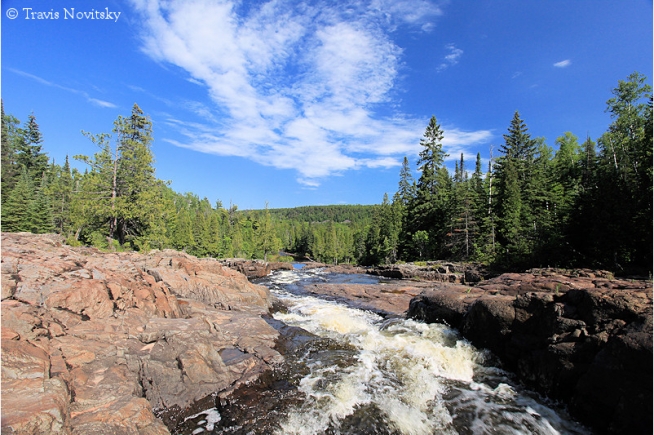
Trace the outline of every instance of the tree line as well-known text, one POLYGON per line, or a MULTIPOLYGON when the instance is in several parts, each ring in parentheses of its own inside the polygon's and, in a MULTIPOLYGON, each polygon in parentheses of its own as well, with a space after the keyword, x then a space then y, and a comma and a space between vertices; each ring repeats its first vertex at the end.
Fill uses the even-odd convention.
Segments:
POLYGON ((476 261, 507 269, 546 265, 600 267, 617 271, 652 270, 652 95, 645 77, 635 72, 615 88, 606 109, 613 119, 606 132, 595 141, 588 137, 582 142, 569 131, 556 139, 556 151, 541 137, 532 137, 521 115, 516 111, 494 157, 492 149, 486 166, 478 153, 472 171, 461 154, 451 175, 445 164, 442 128, 432 116, 421 141, 415 180, 407 156, 400 171, 398 189, 391 198, 386 193, 380 205, 352 205, 253 210, 239 210, 234 204, 225 209, 220 201, 214 204, 191 193, 178 194, 155 176, 152 123, 136 103, 128 117, 117 116, 111 134, 82 132, 96 148, 95 154, 72 157, 86 166, 83 173, 71 166, 67 157, 62 165, 49 161, 34 113, 22 124, 2 109, 2 231, 60 232, 71 245, 90 245, 109 250, 126 249, 143 251, 172 248, 200 256, 270 259, 284 249, 322 262, 372 264, 433 259, 476 261))
POLYGON ((174 248, 198 256, 256 258, 267 259, 283 250, 298 252, 320 261, 339 262, 355 262, 352 233, 361 231, 370 218, 374 206, 331 206, 268 210, 239 210, 235 204, 225 209, 220 201, 215 204, 192 193, 175 193, 165 181, 155 178, 154 157, 151 148, 153 138, 151 122, 136 103, 128 117, 117 116, 111 133, 94 134, 82 132, 97 149, 92 155, 75 155, 74 159, 85 164, 84 173, 72 167, 67 156, 62 165, 51 162, 43 148, 44 140, 33 113, 23 125, 12 115, 6 114, 2 104, 2 231, 43 233, 56 232, 62 234, 70 245, 86 245, 108 250, 142 250, 174 248))
POLYGON ((433 116, 423 136, 418 162, 419 179, 415 182, 405 157, 398 189, 390 207, 399 211, 388 214, 397 220, 385 225, 398 233, 380 231, 390 248, 381 250, 386 259, 444 258, 479 261, 505 269, 539 266, 571 266, 602 267, 622 273, 652 271, 652 93, 644 75, 633 73, 613 90, 606 109, 613 119, 607 131, 594 141, 588 136, 582 143, 569 131, 556 139, 557 151, 547 145, 543 137, 532 137, 519 112, 515 112, 495 158, 491 153, 488 168, 482 168, 481 156, 477 154, 474 170, 470 173, 461 154, 452 176, 444 165, 443 132, 433 116))

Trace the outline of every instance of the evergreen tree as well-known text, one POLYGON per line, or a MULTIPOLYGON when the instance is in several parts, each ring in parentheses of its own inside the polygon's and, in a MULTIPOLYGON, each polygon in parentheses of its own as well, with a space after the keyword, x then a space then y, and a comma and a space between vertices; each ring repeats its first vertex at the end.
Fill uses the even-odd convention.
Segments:
POLYGON ((34 200, 34 189, 32 179, 27 173, 27 169, 23 167, 18 181, 6 200, 2 207, 2 231, 15 232, 27 232, 31 231, 32 227, 30 220, 30 209, 31 205, 34 200))
POLYGON ((92 158, 87 156, 74 156, 90 166, 91 171, 82 184, 82 193, 76 199, 83 204, 77 208, 83 212, 78 232, 86 225, 86 234, 95 233, 102 234, 112 240, 116 239, 121 245, 128 242, 135 248, 147 244, 148 234, 151 226, 164 211, 164 204, 159 200, 159 186, 154 176, 153 157, 150 147, 152 139, 151 123, 135 103, 130 117, 126 118, 119 116, 115 122, 113 131, 116 136, 116 144, 113 150, 110 144, 108 134, 100 134, 95 136, 84 134, 101 149, 92 158))
POLYGON ((266 203, 265 209, 257 231, 258 248, 263 254, 264 261, 267 261, 269 254, 278 252, 281 246, 281 241, 277 236, 274 228, 270 213, 268 209, 268 204, 266 203))
POLYGON ((1 163, 0 161, 1 177, 2 202, 3 204, 20 177, 21 171, 17 161, 18 144, 22 136, 21 130, 19 127, 19 122, 15 117, 4 112, 4 105, 1 101, 1 163))
POLYGON ((443 252, 445 234, 449 225, 449 213, 448 206, 452 188, 451 181, 447 170, 443 165, 444 159, 447 155, 442 148, 443 133, 434 116, 433 115, 423 137, 420 142, 422 149, 419 155, 418 166, 421 173, 417 185, 415 198, 410 203, 408 207, 408 213, 411 219, 407 229, 409 234, 414 234, 418 231, 427 231, 429 235, 429 245, 420 250, 422 255, 439 255, 443 252))
POLYGON ((130 118, 122 118, 120 115, 114 124, 114 132, 117 136, 117 150, 115 194, 115 213, 110 224, 110 237, 118 239, 121 244, 134 238, 147 234, 148 228, 146 216, 157 212, 157 203, 148 201, 156 187, 156 180, 154 176, 154 158, 150 148, 152 140, 152 123, 143 113, 139 106, 134 104, 130 118))
POLYGON ((28 175, 32 178, 32 182, 37 186, 46 171, 48 166, 48 158, 46 153, 42 151, 42 146, 43 138, 36 120, 34 114, 30 114, 22 131, 22 137, 18 142, 16 161, 19 166, 26 168, 28 175))
POLYGON ((412 241, 410 236, 412 220, 409 214, 409 207, 415 200, 417 186, 410 169, 408 158, 405 156, 403 160, 398 186, 398 190, 393 198, 393 204, 398 212, 400 221, 400 231, 398 235, 397 252, 396 257, 405 259, 409 258, 412 248, 412 241))
POLYGON ((481 183, 480 175, 480 160, 478 155, 477 169, 473 175, 473 179, 469 180, 466 172, 463 153, 461 153, 460 159, 456 167, 450 208, 451 214, 447 245, 450 253, 454 258, 461 259, 468 259, 472 254, 473 248, 478 232, 478 224, 476 214, 476 202, 475 177, 479 178, 478 182, 481 183))
MULTIPOLYGON (((493 182, 494 176, 493 167, 492 146, 489 161, 488 170, 482 180, 475 184, 477 193, 476 214, 479 225, 479 233, 477 239, 473 242, 474 258, 479 261, 491 264, 495 261, 495 242, 496 232, 495 223, 496 219, 493 201, 494 191, 494 186, 493 182)), ((473 175, 473 184, 476 176, 481 179, 481 159, 478 153, 476 173, 479 175, 473 175)))
POLYGON ((384 264, 394 263, 397 259, 397 252, 400 232, 402 225, 402 204, 400 200, 395 201, 391 203, 388 197, 388 194, 384 194, 383 201, 375 210, 371 224, 368 229, 368 234, 366 238, 366 254, 362 262, 369 265, 385 263, 384 264))
POLYGON ((573 205, 580 190, 582 171, 582 167, 581 163, 583 155, 581 146, 578 144, 577 137, 570 132, 566 132, 563 136, 557 138, 556 142, 558 149, 551 163, 552 177, 553 188, 557 191, 557 199, 554 204, 555 210, 557 217, 564 217, 569 214, 570 209, 573 205))
POLYGON ((581 172, 581 182, 580 186, 582 194, 592 189, 594 184, 594 178, 596 171, 597 161, 597 157, 595 145, 597 144, 588 137, 587 138, 583 145, 583 152, 581 160, 580 158, 581 172))
POLYGON ((48 187, 47 191, 52 205, 52 213, 54 229, 61 234, 65 234, 69 232, 71 228, 70 208, 73 194, 73 185, 74 181, 70 167, 68 156, 66 156, 63 168, 53 164, 50 170, 52 176, 52 180, 48 187))
POLYGON ((401 204, 406 207, 412 200, 414 198, 416 189, 416 185, 410 169, 408 158, 405 156, 403 159, 402 167, 400 173, 400 179, 397 194, 398 194, 398 198, 401 204))
POLYGON ((624 81, 620 80, 613 92, 614 96, 607 101, 607 110, 614 119, 607 132, 598 139, 598 154, 596 160, 592 156, 593 151, 590 142, 586 148, 587 162, 584 167, 583 192, 578 201, 579 214, 572 225, 578 230, 583 229, 583 234, 577 234, 573 242, 574 247, 584 262, 597 261, 596 265, 620 272, 631 266, 646 268, 651 271, 652 257, 652 122, 651 87, 645 83, 645 77, 634 72, 624 81))
POLYGON ((497 232, 497 241, 502 247, 501 253, 506 264, 518 264, 527 262, 534 250, 536 234, 534 211, 533 207, 536 195, 534 179, 533 179, 537 146, 537 141, 531 138, 526 125, 516 111, 508 130, 508 134, 504 135, 505 143, 501 148, 503 155, 497 159, 496 170, 496 192, 494 202, 494 211, 496 216, 497 232))
POLYGON ((53 224, 52 207, 47 191, 48 184, 46 175, 44 174, 41 181, 40 187, 36 190, 34 198, 30 203, 27 210, 27 216, 29 231, 33 233, 40 234, 51 232, 54 228, 53 224))

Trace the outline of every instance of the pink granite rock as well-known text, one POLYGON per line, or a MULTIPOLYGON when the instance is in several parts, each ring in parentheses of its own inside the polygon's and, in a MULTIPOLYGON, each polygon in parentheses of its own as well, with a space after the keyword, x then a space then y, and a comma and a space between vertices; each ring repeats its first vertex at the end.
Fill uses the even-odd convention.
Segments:
POLYGON ((278 333, 260 317, 272 303, 268 288, 251 284, 244 275, 222 266, 214 260, 203 260, 175 251, 154 252, 146 255, 131 253, 103 253, 91 248, 73 248, 63 245, 59 236, 2 233, 2 432, 21 434, 166 434, 169 430, 155 414, 170 408, 181 410, 210 395, 226 395, 240 384, 254 379, 284 359, 273 349, 278 333))

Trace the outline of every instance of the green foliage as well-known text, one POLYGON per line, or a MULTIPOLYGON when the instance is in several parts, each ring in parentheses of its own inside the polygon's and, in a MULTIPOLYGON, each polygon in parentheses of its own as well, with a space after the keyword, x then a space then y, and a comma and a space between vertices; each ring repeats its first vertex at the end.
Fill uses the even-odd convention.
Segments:
POLYGON ((16 162, 19 167, 25 168, 32 181, 37 185, 45 174, 47 170, 48 162, 48 157, 42 150, 42 146, 43 138, 41 134, 34 114, 30 114, 24 127, 21 131, 22 135, 17 138, 16 145, 16 162))
POLYGON ((163 212, 163 203, 157 200, 159 191, 158 182, 154 176, 153 157, 150 147, 152 139, 151 123, 135 103, 130 117, 126 118, 119 116, 114 123, 113 132, 116 136, 115 147, 110 146, 108 134, 91 135, 84 133, 101 150, 92 156, 75 156, 75 158, 89 165, 91 172, 84 178, 80 192, 75 199, 81 203, 76 206, 81 216, 76 223, 81 237, 90 239, 90 235, 96 232, 100 232, 109 238, 118 240, 121 245, 127 243, 133 248, 150 245, 148 238, 150 234, 157 233, 157 244, 162 245, 161 230, 157 228, 163 212))
POLYGON ((40 187, 36 190, 34 198, 29 205, 27 211, 28 230, 33 233, 42 234, 51 232, 54 228, 53 223, 51 202, 47 192, 47 179, 44 175, 41 181, 40 187))
POLYGON ((442 148, 443 132, 433 115, 420 142, 422 147, 417 164, 421 174, 415 189, 415 194, 408 202, 406 206, 406 217, 402 230, 406 235, 399 238, 403 241, 403 258, 409 258, 417 256, 438 256, 446 253, 445 239, 449 228, 451 211, 449 207, 452 194, 452 181, 444 165, 444 159, 447 155, 442 148), (427 242, 423 243, 424 239, 418 245, 410 234, 415 235, 419 230, 428 234, 427 242))
POLYGON ((572 133, 566 132, 556 139, 556 152, 546 144, 544 138, 533 138, 518 112, 513 115, 498 158, 492 156, 487 173, 482 173, 480 156, 476 157, 475 172, 469 177, 462 157, 455 165, 454 175, 450 178, 441 164, 442 151, 437 147, 444 137, 433 117, 426 131, 419 160, 420 180, 409 196, 404 166, 396 198, 406 198, 399 241, 399 256, 404 260, 432 258, 469 259, 507 268, 520 268, 549 265, 590 266, 624 271, 651 268, 652 260, 652 103, 651 90, 642 75, 635 73, 620 83, 607 103, 607 110, 614 120, 596 144, 588 137, 582 145, 572 133))
POLYGON ((621 271, 634 267, 652 269, 652 148, 652 102, 651 87, 645 83, 645 77, 634 72, 624 81, 620 81, 611 98, 607 102, 607 109, 613 120, 607 131, 598 140, 598 150, 597 155, 591 143, 585 143, 579 196, 569 226, 568 234, 576 261, 592 262, 601 267, 621 271))
POLYGON ((34 189, 32 181, 27 172, 26 168, 23 167, 19 180, 9 194, 2 207, 2 230, 12 232, 27 232, 31 230, 30 213, 31 204, 34 198, 34 189))
POLYGON ((391 201, 386 194, 379 205, 343 205, 302 207, 287 209, 238 210, 236 204, 225 209, 219 200, 215 205, 191 193, 176 193, 154 175, 152 123, 135 104, 129 117, 118 116, 111 134, 85 134, 98 149, 92 156, 74 156, 89 167, 83 174, 70 168, 67 157, 63 166, 48 162, 36 118, 32 113, 22 128, 18 120, 2 110, 2 231, 60 232, 71 245, 88 244, 104 250, 176 248, 198 256, 259 258, 292 261, 292 257, 277 254, 282 250, 323 262, 372 264, 437 259, 473 260, 512 269, 547 265, 597 267, 625 272, 639 268, 651 271, 653 174, 652 169, 652 96, 644 76, 635 73, 619 83, 606 105, 613 122, 596 143, 588 137, 582 145, 570 131, 555 139, 556 151, 548 146, 543 138, 533 138, 517 111, 513 116, 497 159, 491 153, 487 171, 483 172, 481 155, 477 155, 474 172, 469 175, 462 154, 451 177, 444 164, 443 132, 433 116, 425 131, 417 161, 418 181, 414 180, 407 157, 403 161, 398 188, 391 201))
MULTIPOLYGON (((1 160, 0 164, 1 174, 1 188, 3 192, 10 192, 14 187, 18 181, 21 172, 17 162, 18 142, 21 136, 20 130, 18 127, 20 121, 11 115, 5 114, 3 101, 1 107, 1 160)), ((2 195, 2 204, 9 195, 2 195)))

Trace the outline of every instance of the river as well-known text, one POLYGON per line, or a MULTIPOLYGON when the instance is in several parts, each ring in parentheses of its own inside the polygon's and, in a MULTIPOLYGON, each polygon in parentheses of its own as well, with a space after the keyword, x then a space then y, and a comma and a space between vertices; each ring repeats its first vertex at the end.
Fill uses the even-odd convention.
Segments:
POLYGON ((441 324, 429 324, 397 318, 386 318, 374 313, 353 308, 343 301, 322 299, 308 294, 303 287, 313 283, 377 283, 381 278, 364 275, 331 274, 320 269, 279 271, 258 282, 269 287, 280 303, 281 308, 274 312, 272 322, 294 333, 287 339, 286 352, 288 366, 265 384, 217 408, 208 409, 188 418, 178 434, 221 433, 271 433, 283 435, 340 434, 591 434, 588 430, 572 421, 562 410, 536 394, 524 389, 499 367, 492 355, 475 348, 453 329, 441 324))

